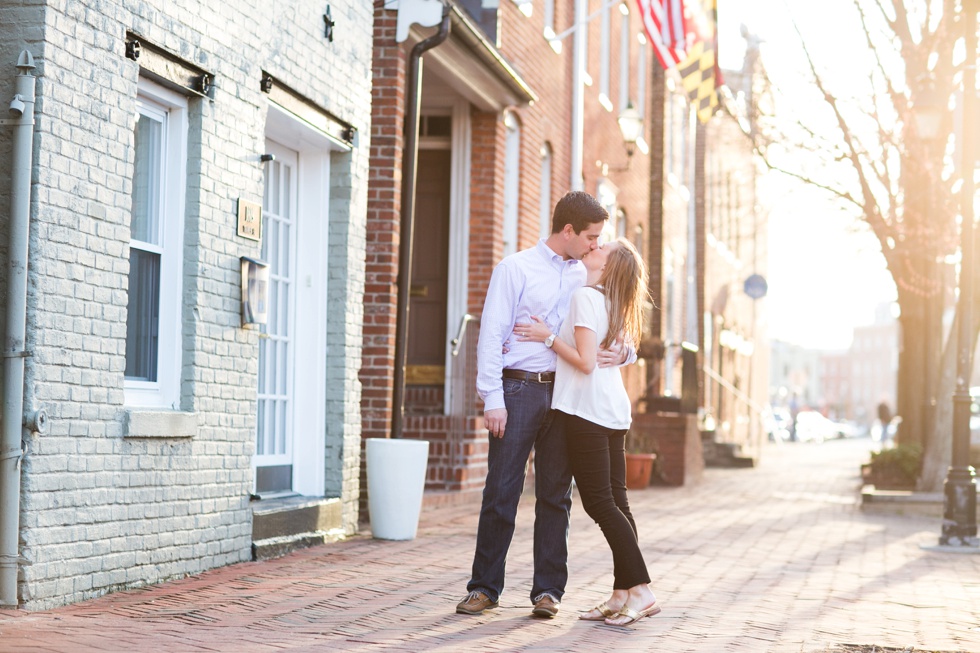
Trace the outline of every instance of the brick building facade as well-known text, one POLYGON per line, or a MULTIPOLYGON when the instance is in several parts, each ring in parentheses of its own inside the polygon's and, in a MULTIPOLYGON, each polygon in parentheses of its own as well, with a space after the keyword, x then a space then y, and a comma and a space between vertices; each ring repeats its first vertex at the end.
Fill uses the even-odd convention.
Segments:
MULTIPOLYGON (((16 603, 36 610, 248 559, 253 556, 253 507, 286 495, 303 495, 336 517, 318 533, 324 539, 357 530, 360 456, 359 382, 370 122, 371 5, 351 0, 331 3, 336 28, 328 39, 321 4, 218 3, 108 2, 97 3, 4 3, 0 8, 0 97, 11 98, 19 52, 32 53, 36 80, 29 236, 25 411, 45 411, 47 428, 23 433, 23 450, 3 453, 3 472, 19 474, 20 496, 0 496, 4 510, 20 511, 17 550, 3 553, 6 569, 19 573, 16 603), (269 287, 267 324, 242 327, 243 256, 269 263, 269 287), (264 211, 260 241, 250 229, 260 208, 264 211)), ((0 126, 0 246, 7 263, 13 126, 0 126)))
MULTIPOLYGON (((437 290, 442 300, 433 322, 410 316, 426 310, 419 294, 410 303, 409 331, 440 338, 434 352, 409 336, 403 437, 429 440, 430 454, 426 489, 430 498, 442 493, 475 495, 482 489, 488 445, 475 388, 475 345, 485 292, 494 266, 506 254, 529 247, 550 231, 550 215, 555 202, 568 190, 584 190, 599 197, 611 214, 607 237, 628 236, 648 258, 657 258, 650 248, 650 134, 656 114, 650 73, 656 64, 633 4, 583 3, 577 18, 572 2, 530 3, 507 1, 488 11, 478 1, 452 4, 450 33, 446 42, 422 56, 419 205, 434 206, 422 196, 435 168, 421 164, 427 152, 449 149, 451 164, 441 184, 449 188, 447 204, 440 221, 449 231, 449 254, 443 266, 449 287, 437 290), (641 111, 645 134, 629 157, 616 119, 629 105, 641 111), (582 31, 573 28, 579 18, 587 26, 582 31), (462 334, 455 356, 453 339, 462 334)), ((436 32, 436 27, 412 26, 404 42, 396 41, 399 8, 382 4, 375 8, 374 108, 369 217, 364 365, 361 370, 363 437, 390 437, 397 323, 397 288, 404 136, 397 128, 406 116, 406 65, 412 45, 436 32)), ((417 218, 414 235, 413 294, 423 292, 414 275, 425 274, 418 263, 443 254, 431 250, 432 224, 420 229, 417 218)), ((639 398, 646 384, 645 361, 625 371, 632 393, 639 398)), ((402 2, 403 11, 416 3, 402 2)))
MULTIPOLYGON (((45 410, 47 428, 23 433, 23 457, 0 456, 5 474, 20 462, 18 603, 37 610, 351 534, 363 516, 362 440, 391 434, 398 302, 408 65, 411 48, 438 30, 406 21, 405 8, 436 1, 332 2, 332 15, 305 1, 283 9, 250 0, 220 6, 107 0, 99 11, 75 2, 0 7, 0 97, 9 97, 19 51, 32 51, 38 77, 31 191, 25 411, 45 410), (242 326, 243 256, 267 264, 268 286, 266 325, 242 326), (263 214, 261 240, 249 238, 247 218, 263 214), (297 530, 276 530, 290 520, 304 525, 297 530), (166 226, 166 242, 151 237, 166 226)), ((428 497, 478 497, 486 473, 487 436, 475 390, 475 344, 489 276, 499 259, 546 236, 554 203, 568 190, 584 190, 598 196, 612 216, 607 235, 630 238, 648 261, 651 273, 650 339, 667 346, 623 371, 633 398, 679 391, 677 344, 684 339, 704 347, 705 279, 712 275, 708 258, 704 171, 712 144, 654 58, 633 3, 458 0, 449 4, 450 37, 423 56, 403 437, 429 440, 428 497), (629 153, 616 119, 631 106, 643 119, 643 135, 629 153)), ((0 204, 9 199, 10 130, 0 126, 0 204)), ((8 215, 0 209, 0 248, 6 260, 8 215)), ((695 464, 695 450, 681 447, 684 464, 695 464)))

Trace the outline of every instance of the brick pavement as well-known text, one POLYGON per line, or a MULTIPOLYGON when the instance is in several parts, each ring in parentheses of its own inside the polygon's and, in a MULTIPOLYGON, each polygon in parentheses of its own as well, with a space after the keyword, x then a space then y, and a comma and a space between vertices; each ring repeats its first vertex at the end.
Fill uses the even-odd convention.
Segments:
POLYGON ((575 501, 570 546, 570 581, 562 612, 554 621, 529 617, 532 505, 523 504, 508 566, 508 585, 499 608, 474 618, 453 614, 455 603, 463 596, 474 543, 477 510, 473 505, 442 506, 425 511, 417 539, 406 542, 377 541, 365 536, 301 551, 274 561, 237 564, 182 580, 124 592, 46 612, 0 611, 0 650, 6 652, 151 651, 504 651, 825 652, 846 644, 952 651, 980 651, 980 555, 941 553, 919 547, 936 543, 940 525, 936 518, 865 513, 860 510, 858 464, 867 459, 868 440, 770 446, 757 469, 709 469, 699 486, 650 489, 631 493, 642 545, 664 612, 629 629, 578 621, 575 615, 604 599, 611 584, 611 557, 599 530, 575 501))

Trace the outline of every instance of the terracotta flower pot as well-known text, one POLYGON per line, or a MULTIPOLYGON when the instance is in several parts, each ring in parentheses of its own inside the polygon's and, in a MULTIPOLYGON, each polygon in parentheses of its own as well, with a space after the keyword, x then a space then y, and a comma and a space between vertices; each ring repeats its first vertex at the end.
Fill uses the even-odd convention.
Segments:
POLYGON ((642 489, 649 486, 654 465, 656 458, 656 454, 650 453, 626 453, 626 484, 628 489, 642 489))

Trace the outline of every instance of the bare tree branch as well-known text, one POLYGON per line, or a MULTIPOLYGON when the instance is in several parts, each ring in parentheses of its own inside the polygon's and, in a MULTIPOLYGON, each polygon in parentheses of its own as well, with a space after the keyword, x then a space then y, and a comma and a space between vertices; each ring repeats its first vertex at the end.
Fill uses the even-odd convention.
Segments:
POLYGON ((772 163, 764 151, 755 147, 755 151, 768 169, 797 179, 804 182, 809 185, 822 189, 843 200, 855 206, 863 211, 863 207, 861 203, 854 198, 851 194, 847 192, 820 182, 808 176, 772 163))
MULTIPOLYGON (((867 17, 861 4, 858 0, 854 0, 854 4, 859 14, 869 50, 874 54, 878 69, 886 86, 888 94, 896 110, 903 120, 908 115, 909 109, 908 98, 903 94, 898 92, 895 88, 890 75, 888 73, 881 59, 879 50, 875 45, 871 36, 871 31, 869 27, 867 17)), ((882 19, 889 21, 881 5, 880 0, 877 0, 878 7, 882 14, 882 19)), ((872 88, 875 88, 872 82, 872 88)))
POLYGON ((856 172, 861 189, 863 203, 859 205, 865 218, 879 242, 887 261, 889 257, 889 248, 886 235, 889 231, 889 227, 882 217, 855 147, 853 135, 837 104, 836 99, 826 88, 816 69, 813 59, 795 20, 791 16, 791 21, 798 36, 815 84, 832 110, 834 114, 849 152, 849 157, 856 172))

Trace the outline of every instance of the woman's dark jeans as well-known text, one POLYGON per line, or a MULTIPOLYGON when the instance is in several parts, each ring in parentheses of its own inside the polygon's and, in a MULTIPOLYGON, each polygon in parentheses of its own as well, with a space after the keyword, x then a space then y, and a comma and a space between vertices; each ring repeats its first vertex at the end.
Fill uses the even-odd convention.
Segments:
POLYGON ((626 430, 609 429, 579 417, 555 411, 555 421, 563 422, 570 464, 584 508, 600 527, 612 551, 614 566, 614 589, 628 589, 651 581, 638 544, 636 525, 628 504, 626 483, 625 442, 626 430))
POLYGON ((503 383, 507 419, 504 438, 490 437, 487 476, 479 522, 472 575, 466 591, 480 590, 497 602, 504 586, 506 556, 514 533, 517 509, 523 491, 527 462, 533 446, 535 452, 534 570, 531 594, 532 603, 543 593, 551 594, 556 601, 561 601, 567 580, 567 546, 571 496, 571 476, 566 455, 564 439, 553 423, 551 405, 553 385, 506 378, 503 383))

